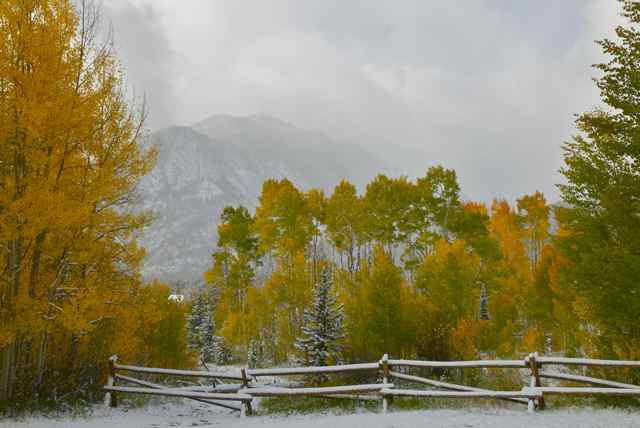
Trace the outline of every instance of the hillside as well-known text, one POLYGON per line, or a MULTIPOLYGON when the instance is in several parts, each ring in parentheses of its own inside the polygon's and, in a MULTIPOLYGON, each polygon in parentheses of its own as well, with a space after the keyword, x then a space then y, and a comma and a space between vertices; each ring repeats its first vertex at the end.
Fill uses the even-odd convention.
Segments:
POLYGON ((147 143, 154 145, 160 150, 156 167, 140 184, 143 208, 153 210, 155 217, 153 224, 146 230, 141 242, 147 248, 148 256, 142 274, 148 278, 154 277, 171 282, 179 280, 191 283, 200 279, 203 271, 208 267, 215 245, 217 220, 224 206, 241 204, 254 208, 264 179, 287 177, 303 188, 317 187, 330 191, 343 177, 361 187, 378 172, 392 172, 390 167, 355 144, 335 140, 320 133, 301 129, 271 117, 261 116, 240 117, 222 115, 211 117, 190 127, 170 127, 151 134, 147 143))

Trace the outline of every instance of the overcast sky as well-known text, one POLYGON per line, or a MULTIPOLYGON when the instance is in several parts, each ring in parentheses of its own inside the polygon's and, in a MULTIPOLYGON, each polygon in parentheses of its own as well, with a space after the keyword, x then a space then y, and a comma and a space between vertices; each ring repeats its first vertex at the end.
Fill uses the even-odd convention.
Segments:
POLYGON ((163 0, 108 0, 103 3, 105 18, 112 23, 119 54, 127 72, 128 83, 138 95, 145 95, 150 104, 149 127, 156 129, 171 125, 188 125, 214 114, 267 114, 305 128, 354 141, 389 161, 410 177, 423 172, 428 166, 439 163, 457 170, 465 197, 487 201, 494 196, 513 198, 541 189, 553 202, 558 198, 555 186, 562 178, 557 172, 562 163, 561 144, 574 133, 574 114, 598 106, 599 99, 591 78, 597 75, 590 65, 603 59, 593 40, 612 36, 615 25, 622 22, 616 0, 513 1, 509 0, 424 1, 320 0, 263 1, 163 0))

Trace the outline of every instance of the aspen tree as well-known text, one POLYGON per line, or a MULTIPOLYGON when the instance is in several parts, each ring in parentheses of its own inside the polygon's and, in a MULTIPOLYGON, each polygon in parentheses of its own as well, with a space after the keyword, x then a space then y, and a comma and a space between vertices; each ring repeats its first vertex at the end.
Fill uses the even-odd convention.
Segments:
POLYGON ((135 185, 153 164, 153 153, 142 151, 139 145, 145 112, 130 106, 122 89, 122 74, 109 42, 99 43, 98 12, 89 2, 82 1, 76 6, 69 0, 5 0, 0 3, 0 254, 0 402, 11 401, 18 384, 31 380, 34 394, 40 389, 53 336, 58 330, 69 333, 74 343, 112 317, 114 304, 139 281, 138 267, 144 252, 135 245, 135 235, 148 220, 147 215, 133 214, 124 208, 135 200, 135 185), (26 373, 18 373, 19 358, 33 362, 26 373), (25 358, 27 350, 35 355, 25 358))

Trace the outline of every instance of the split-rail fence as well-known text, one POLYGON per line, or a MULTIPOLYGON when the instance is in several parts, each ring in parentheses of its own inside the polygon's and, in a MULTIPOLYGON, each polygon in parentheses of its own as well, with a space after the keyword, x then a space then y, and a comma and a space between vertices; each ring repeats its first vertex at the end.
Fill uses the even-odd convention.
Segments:
POLYGON ((153 368, 119 364, 115 355, 109 359, 109 376, 104 388, 106 392, 105 401, 106 406, 117 407, 118 395, 126 393, 186 398, 240 412, 241 417, 253 413, 252 404, 254 397, 278 397, 287 396, 302 397, 347 398, 358 400, 381 400, 383 412, 387 412, 392 399, 396 397, 431 398, 481 398, 505 400, 526 405, 529 412, 545 409, 544 397, 553 395, 574 396, 592 396, 603 395, 640 397, 640 386, 592 377, 546 370, 550 366, 590 366, 628 368, 640 368, 640 361, 605 360, 540 356, 536 353, 532 353, 520 360, 430 361, 389 359, 386 353, 379 362, 315 367, 239 369, 235 372, 200 371, 153 368), (520 390, 508 391, 497 391, 446 382, 406 373, 410 368, 449 369, 482 368, 513 369, 528 369, 529 383, 520 390), (259 384, 259 378, 294 376, 320 376, 328 373, 368 372, 381 374, 381 383, 322 387, 287 387, 259 384), (175 387, 162 385, 122 374, 122 372, 208 379, 212 385, 175 387), (572 387, 542 386, 542 379, 551 379, 591 385, 590 387, 572 387), (438 389, 399 389, 392 380, 424 385, 438 389), (136 386, 122 386, 123 383, 136 386))

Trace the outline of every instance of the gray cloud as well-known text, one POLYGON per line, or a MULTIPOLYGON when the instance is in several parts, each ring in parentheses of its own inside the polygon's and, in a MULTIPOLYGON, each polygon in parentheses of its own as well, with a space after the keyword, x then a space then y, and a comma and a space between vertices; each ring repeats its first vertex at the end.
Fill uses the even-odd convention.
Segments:
POLYGON ((109 0, 104 9, 113 24, 120 52, 133 87, 147 95, 151 105, 150 127, 192 123, 212 114, 269 114, 303 127, 320 130, 337 137, 349 139, 394 162, 409 176, 420 174, 430 165, 441 163, 458 171, 466 197, 488 201, 493 196, 512 198, 540 189, 556 200, 555 183, 560 182, 561 144, 573 134, 573 114, 594 107, 599 99, 591 81, 596 72, 588 66, 602 59, 592 40, 610 36, 619 19, 617 2, 606 0, 569 0, 558 2, 515 2, 508 0, 490 0, 469 2, 437 1, 368 1, 314 0, 307 1, 109 0))
POLYGON ((153 128, 160 128, 175 121, 179 114, 183 101, 176 91, 175 83, 175 76, 179 71, 178 55, 171 46, 160 21, 157 10, 150 4, 138 4, 114 1, 103 5, 103 10, 113 27, 117 53, 124 66, 129 89, 136 98, 145 97, 150 110, 147 125, 153 128))

